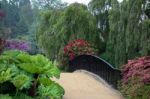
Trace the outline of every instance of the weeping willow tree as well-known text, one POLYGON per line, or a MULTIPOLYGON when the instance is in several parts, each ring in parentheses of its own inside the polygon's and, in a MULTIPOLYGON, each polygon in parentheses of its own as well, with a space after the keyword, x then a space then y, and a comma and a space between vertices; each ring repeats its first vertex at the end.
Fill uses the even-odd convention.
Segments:
POLYGON ((111 5, 111 0, 91 0, 90 4, 89 2, 89 7, 91 11, 94 15, 96 18, 97 23, 97 27, 101 33, 104 39, 104 41, 106 41, 108 37, 109 29, 109 16, 108 18, 109 14, 110 13, 108 13, 110 9, 111 5))
POLYGON ((59 10, 50 10, 48 11, 43 11, 40 15, 40 19, 41 17, 40 21, 37 31, 37 38, 39 46, 43 49, 44 53, 50 58, 54 58, 57 51, 58 46, 57 42, 59 39, 57 41, 56 34, 57 34, 55 30, 54 29, 55 24, 56 24, 60 17, 61 13, 59 10))
POLYGON ((74 3, 64 9, 60 10, 56 10, 45 12, 42 15, 42 20, 40 26, 38 30, 38 40, 40 45, 43 49, 47 56, 48 56, 51 58, 57 58, 58 54, 60 57, 63 51, 63 47, 71 40, 79 39, 84 39, 88 41, 98 48, 100 47, 99 42, 101 41, 99 33, 97 33, 96 20, 94 16, 89 12, 87 7, 85 5, 77 3, 74 3))
POLYGON ((109 24, 109 11, 111 7, 111 0, 91 0, 91 1, 88 5, 89 8, 93 15, 95 16, 97 25, 98 32, 101 36, 102 41, 100 45, 101 45, 101 48, 99 49, 101 53, 105 52, 106 50, 106 44, 108 39, 109 31, 109 27, 110 29, 109 24))
POLYGON ((142 56, 150 55, 150 31, 150 21, 144 12, 146 10, 146 6, 149 2, 146 0, 125 0, 120 4, 116 1, 118 0, 112 0, 112 7, 110 11, 109 19, 110 27, 109 38, 107 44, 107 50, 106 52, 108 56, 108 60, 117 67, 119 68, 122 65, 128 61, 126 60, 132 59, 137 57, 142 56))

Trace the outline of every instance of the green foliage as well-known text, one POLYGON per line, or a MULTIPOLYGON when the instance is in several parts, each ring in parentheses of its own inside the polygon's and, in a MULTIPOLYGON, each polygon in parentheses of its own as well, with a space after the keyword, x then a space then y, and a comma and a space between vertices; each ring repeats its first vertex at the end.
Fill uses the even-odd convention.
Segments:
POLYGON ((17 89, 22 90, 24 88, 29 88, 31 85, 31 78, 26 75, 22 74, 16 76, 12 79, 11 83, 12 82, 17 89))
POLYGON ((101 42, 100 37, 98 32, 97 34, 96 21, 96 20, 94 16, 89 12, 87 7, 85 5, 77 3, 74 3, 61 10, 56 10, 46 11, 43 13, 42 13, 40 26, 38 29, 37 37, 39 45, 43 48, 44 53, 50 58, 53 59, 57 59, 62 60, 63 56, 63 54, 62 56, 64 46, 70 41, 72 40, 79 39, 85 39, 97 48, 99 48, 100 47, 99 42, 101 42))
POLYGON ((146 0, 123 0, 122 4, 121 2, 120 4, 117 0, 112 0, 111 3, 112 8, 109 11, 109 20, 110 30, 106 48, 106 54, 110 57, 107 57, 107 58, 111 64, 112 64, 118 68, 120 68, 123 64, 127 63, 127 60, 137 58, 135 57, 150 55, 150 49, 149 44, 150 46, 149 39, 150 39, 148 35, 149 35, 150 32, 149 31, 150 22, 149 20, 144 13, 144 6, 147 5, 146 0))
POLYGON ((12 97, 12 99, 35 99, 31 97, 26 95, 27 94, 20 93, 16 96, 12 97))
POLYGON ((12 97, 7 94, 6 95, 0 94, 0 99, 12 99, 12 97))
POLYGON ((60 86, 58 84, 54 83, 50 84, 49 86, 41 85, 39 86, 38 93, 43 97, 49 97, 51 99, 61 99, 64 93, 64 91, 62 87, 60 90, 60 86))
POLYGON ((90 4, 89 2, 89 7, 92 12, 93 13, 97 20, 98 28, 101 33, 104 43, 103 50, 104 53, 101 56, 110 63, 119 68, 124 64, 127 63, 127 60, 140 56, 150 55, 150 49, 149 36, 148 36, 150 32, 148 32, 150 28, 150 23, 149 18, 146 12, 148 8, 149 3, 148 0, 124 0, 120 3, 116 0, 91 0, 90 4))
POLYGON ((39 7, 41 10, 41 8, 44 9, 60 9, 66 6, 66 3, 63 3, 62 0, 32 0, 33 3, 35 7, 39 7))
POLYGON ((121 84, 121 87, 119 88, 121 92, 124 96, 125 97, 128 99, 149 99, 150 97, 149 92, 150 94, 150 84, 143 85, 142 83, 135 83, 140 81, 134 79, 134 83, 132 78, 132 82, 131 80, 129 84, 121 84))
POLYGON ((5 18, 3 18, 1 19, 0 28, 3 27, 4 31, 3 30, 4 34, 3 32, 4 35, 6 38, 11 37, 15 38, 19 35, 27 35, 28 33, 29 28, 33 21, 33 14, 31 6, 31 4, 30 0, 10 0, 12 1, 8 0, 2 0, 0 1, 1 7, 1 8, 6 14, 5 18), (6 33, 7 35, 6 37, 5 35, 6 33))
POLYGON ((109 24, 109 10, 111 6, 111 0, 91 0, 90 4, 89 2, 89 7, 91 11, 94 15, 96 18, 97 23, 97 27, 99 31, 97 32, 100 32, 101 36, 102 36, 105 43, 106 43, 108 38, 109 32, 109 27, 110 29, 109 24))
POLYGON ((9 94, 0 94, 0 99, 33 99, 33 98, 26 95, 22 93, 17 94, 19 95, 13 97, 8 95, 9 94))
MULTIPOLYGON (((52 94, 47 94, 46 98, 47 97, 53 97, 53 99, 57 99, 58 97, 62 97, 64 93, 64 89, 61 86, 54 82, 50 80, 51 77, 55 77, 59 78, 60 72, 58 68, 50 61, 45 57, 42 55, 32 55, 32 56, 25 52, 14 50, 10 50, 12 51, 5 51, 0 57, 0 67, 1 65, 0 72, 0 83, 1 93, 5 93, 11 94, 14 97, 22 97, 21 99, 23 99, 23 97, 28 97, 28 93, 29 89, 36 90, 32 92, 37 93, 35 92, 40 90, 37 89, 42 88, 39 86, 45 86, 44 88, 39 95, 38 93, 37 96, 32 96, 35 97, 42 97, 44 98, 43 94, 45 94, 44 91, 43 90, 49 90, 54 90, 49 92, 52 94), (15 90, 10 88, 16 88, 16 92, 16 95, 13 95, 15 93, 8 93, 12 90, 15 90), (24 92, 25 96, 20 95, 20 92, 24 92), (37 88, 33 89, 35 88, 32 86, 37 86, 37 88), (8 88, 6 88, 10 86, 12 87, 8 88), (5 90, 5 92, 4 91, 2 90, 5 90), (50 89, 51 87, 52 89, 50 89)), ((24 98, 25 99, 27 98, 24 98)))
POLYGON ((48 60, 48 59, 41 55, 38 55, 29 57, 29 55, 27 54, 21 54, 20 56, 19 54, 17 58, 23 63, 17 65, 22 69, 23 69, 28 72, 36 74, 45 74, 50 77, 55 76, 55 77, 59 77, 60 73, 60 71, 55 67, 54 67, 53 63, 48 60))
POLYGON ((11 80, 11 77, 14 76, 15 73, 12 73, 11 68, 8 68, 8 69, 1 71, 0 76, 0 82, 1 84, 7 81, 11 80))

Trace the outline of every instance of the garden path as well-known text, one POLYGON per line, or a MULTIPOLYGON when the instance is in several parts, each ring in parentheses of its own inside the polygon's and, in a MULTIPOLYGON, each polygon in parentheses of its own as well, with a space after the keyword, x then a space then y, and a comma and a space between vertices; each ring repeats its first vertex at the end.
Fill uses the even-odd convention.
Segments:
POLYGON ((62 73, 60 79, 58 80, 55 79, 56 83, 57 82, 64 87, 65 91, 65 95, 64 95, 63 99, 123 99, 123 98, 120 93, 116 90, 114 89, 110 86, 103 80, 99 77, 91 73, 84 71, 76 71, 78 72, 70 73, 62 73))

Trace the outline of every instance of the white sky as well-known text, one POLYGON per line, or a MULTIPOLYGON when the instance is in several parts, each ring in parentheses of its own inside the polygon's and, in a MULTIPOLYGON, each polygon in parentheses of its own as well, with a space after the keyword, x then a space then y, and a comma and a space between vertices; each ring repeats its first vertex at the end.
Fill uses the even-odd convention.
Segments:
POLYGON ((66 2, 70 4, 75 2, 87 4, 86 5, 92 0, 63 0, 61 1, 66 2))
MULTIPOLYGON (((87 5, 91 0, 63 0, 61 1, 66 2, 70 4, 75 2, 82 3, 87 5)), ((120 2, 124 0, 118 0, 120 2)))

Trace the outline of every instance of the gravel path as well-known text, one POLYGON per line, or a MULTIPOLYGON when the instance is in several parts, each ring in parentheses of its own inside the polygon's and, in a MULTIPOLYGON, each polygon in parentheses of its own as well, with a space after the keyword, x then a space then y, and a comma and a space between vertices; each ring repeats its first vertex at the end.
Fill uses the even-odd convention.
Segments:
POLYGON ((101 78, 99 80, 98 77, 93 77, 93 75, 89 73, 83 72, 78 71, 80 72, 68 73, 62 73, 60 79, 55 81, 57 82, 64 87, 65 91, 65 95, 64 95, 63 99, 123 99, 120 93, 112 88, 106 83, 104 84, 105 80, 104 82, 101 78))

